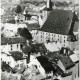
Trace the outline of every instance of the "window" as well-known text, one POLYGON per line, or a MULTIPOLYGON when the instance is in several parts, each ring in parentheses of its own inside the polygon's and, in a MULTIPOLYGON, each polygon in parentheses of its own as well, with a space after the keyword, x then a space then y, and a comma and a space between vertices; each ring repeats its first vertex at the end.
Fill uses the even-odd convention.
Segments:
POLYGON ((12 52, 12 47, 11 50, 12 52))
POLYGON ((59 42, 59 37, 58 40, 59 42))
POLYGON ((23 44, 20 44, 20 48, 22 49, 23 48, 23 44))
POLYGON ((41 34, 41 39, 43 37, 41 34))
POLYGON ((37 66, 35 65, 36 70, 37 68, 37 66))
POLYGON ((42 43, 42 39, 41 37, 41 41, 42 43))
POLYGON ((17 47, 18 49, 18 45, 17 43, 17 47))
POLYGON ((11 46, 11 52, 12 50, 12 44, 11 46))
POLYGON ((11 46, 12 48, 12 45, 11 46))
POLYGON ((75 77, 76 79, 76 74, 75 77))
POLYGON ((65 39, 64 42, 65 44, 65 39))

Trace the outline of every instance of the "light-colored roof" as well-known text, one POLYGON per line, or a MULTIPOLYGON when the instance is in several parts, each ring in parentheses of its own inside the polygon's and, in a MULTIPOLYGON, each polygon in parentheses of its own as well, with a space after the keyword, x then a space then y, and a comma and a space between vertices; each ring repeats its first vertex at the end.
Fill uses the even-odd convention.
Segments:
POLYGON ((11 31, 4 29, 6 30, 4 30, 0 33, 2 34, 6 37, 14 37, 15 35, 15 33, 11 31))
POLYGON ((58 42, 58 44, 57 44, 54 42, 50 43, 46 44, 48 43, 44 43, 45 46, 47 50, 51 51, 49 52, 59 51, 59 50, 61 47, 58 42))
POLYGON ((76 54, 71 54, 73 55, 70 55, 71 60, 76 63, 78 60, 79 62, 79 59, 76 54))
POLYGON ((22 28, 26 27, 27 28, 26 24, 16 24, 6 23, 4 27, 6 28, 4 29, 11 30, 16 33, 18 28, 22 28))

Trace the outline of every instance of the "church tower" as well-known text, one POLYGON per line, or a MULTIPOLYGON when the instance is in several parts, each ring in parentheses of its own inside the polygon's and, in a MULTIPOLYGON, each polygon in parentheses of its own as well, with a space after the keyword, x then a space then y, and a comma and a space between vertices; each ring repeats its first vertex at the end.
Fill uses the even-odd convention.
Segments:
POLYGON ((48 16, 52 10, 52 4, 51 0, 46 0, 46 6, 42 11, 42 20, 40 16, 39 17, 39 22, 41 25, 42 26, 45 22, 48 16))

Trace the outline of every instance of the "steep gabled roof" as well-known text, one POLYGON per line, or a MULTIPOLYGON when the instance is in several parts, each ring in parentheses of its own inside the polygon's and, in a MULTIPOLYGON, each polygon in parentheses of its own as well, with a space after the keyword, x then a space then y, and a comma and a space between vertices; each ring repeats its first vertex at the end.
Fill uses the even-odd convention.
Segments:
POLYGON ((37 57, 38 60, 46 72, 49 72, 54 70, 53 66, 52 66, 51 62, 49 62, 47 58, 44 56, 41 56, 37 57))
POLYGON ((54 9, 56 10, 52 10, 49 15, 47 19, 40 30, 43 31, 53 33, 65 35, 68 35, 70 29, 73 16, 73 14, 71 10, 66 10, 68 11, 64 10, 60 10, 54 9))

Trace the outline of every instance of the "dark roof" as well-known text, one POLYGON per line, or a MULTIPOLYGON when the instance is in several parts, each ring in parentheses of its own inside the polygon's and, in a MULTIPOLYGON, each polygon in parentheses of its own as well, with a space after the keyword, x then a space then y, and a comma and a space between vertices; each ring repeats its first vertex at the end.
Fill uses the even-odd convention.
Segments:
POLYGON ((28 28, 28 30, 35 30, 40 28, 39 24, 35 23, 31 24, 26 23, 28 28))
POLYGON ((48 52, 48 54, 46 55, 49 60, 55 62, 57 62, 59 59, 59 51, 55 51, 57 52, 48 52))
POLYGON ((73 51, 68 48, 62 47, 60 51, 60 54, 62 54, 66 56, 66 55, 69 56, 75 54, 73 51), (64 54, 64 48, 66 50, 66 54, 64 54), (69 54, 68 52, 69 50, 69 54))
POLYGON ((71 10, 66 10, 68 11, 64 10, 52 10, 49 15, 47 19, 40 30, 41 31, 50 32, 51 33, 55 33, 59 34, 66 35, 69 33, 71 22, 72 22, 73 14, 71 10))
POLYGON ((71 68, 75 65, 73 61, 71 60, 69 56, 66 56, 60 55, 60 57, 59 57, 61 61, 65 68, 66 70, 67 68, 67 70, 71 68))
POLYGON ((33 44, 31 45, 32 49, 32 51, 36 53, 37 52, 46 53, 46 49, 43 43, 38 43, 40 44, 33 44))
POLYGON ((13 38, 9 38, 1 37, 1 45, 11 44, 22 43, 22 42, 26 42, 26 40, 25 39, 21 37, 13 38))
POLYGON ((49 62, 47 58, 44 56, 40 56, 36 58, 38 59, 38 60, 42 66, 44 68, 46 72, 49 72, 54 70, 52 65, 51 62, 49 62))
POLYGON ((68 55, 60 54, 61 53, 57 54, 57 52, 52 53, 54 52, 51 53, 48 53, 47 56, 49 59, 50 60, 54 62, 58 62, 56 61, 61 60, 62 64, 64 65, 65 69, 68 69, 74 66, 75 65, 73 61, 72 61, 68 55))
POLYGON ((46 53, 46 49, 43 43, 38 43, 40 44, 32 44, 29 46, 26 44, 24 44, 22 49, 23 53, 27 54, 29 52, 36 53, 40 52, 42 54, 46 53))
POLYGON ((13 52, 9 52, 14 59, 15 60, 22 60, 23 58, 23 53, 18 51, 11 51, 13 52))
POLYGON ((5 71, 10 72, 11 70, 12 73, 16 73, 16 71, 7 64, 5 63, 7 62, 2 62, 1 67, 2 71, 5 71))
POLYGON ((25 54, 29 54, 27 53, 31 52, 31 46, 29 46, 26 44, 24 44, 22 48, 22 52, 25 54))

